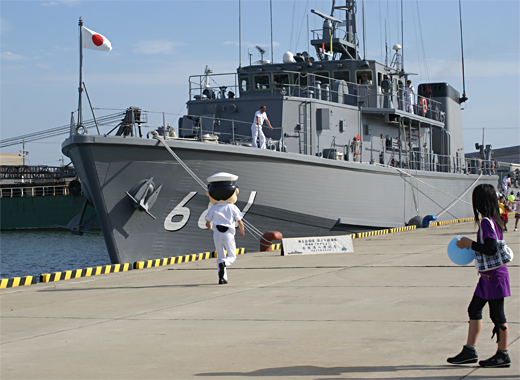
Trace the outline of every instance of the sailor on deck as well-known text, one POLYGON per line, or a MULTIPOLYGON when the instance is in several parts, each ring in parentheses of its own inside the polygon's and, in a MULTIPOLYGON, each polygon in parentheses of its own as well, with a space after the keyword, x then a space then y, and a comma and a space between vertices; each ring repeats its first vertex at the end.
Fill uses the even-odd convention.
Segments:
POLYGON ((406 86, 404 90, 405 94, 405 111, 414 114, 413 106, 414 102, 415 88, 411 85, 412 81, 411 80, 407 80, 406 86))
POLYGON ((262 130, 262 126, 265 120, 271 131, 273 128, 271 125, 266 113, 266 106, 262 106, 255 114, 253 123, 251 127, 252 135, 252 139, 253 147, 257 148, 257 137, 261 138, 260 139, 260 149, 266 149, 265 140, 265 136, 262 130))
POLYGON ((215 227, 213 236, 217 255, 217 263, 219 280, 219 284, 227 284, 227 274, 226 267, 229 267, 236 259, 235 226, 235 221, 238 225, 241 238, 245 235, 243 222, 242 221, 243 215, 236 205, 235 205, 239 191, 236 185, 237 176, 229 173, 218 173, 206 179, 209 182, 207 194, 212 205, 205 218, 207 228, 213 231, 212 224, 215 227))

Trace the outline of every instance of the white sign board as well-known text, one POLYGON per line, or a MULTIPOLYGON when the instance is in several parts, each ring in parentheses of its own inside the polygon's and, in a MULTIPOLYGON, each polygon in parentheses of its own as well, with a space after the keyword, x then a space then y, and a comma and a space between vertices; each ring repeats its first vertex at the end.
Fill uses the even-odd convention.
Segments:
POLYGON ((339 253, 354 252, 352 239, 351 236, 330 236, 326 237, 318 237, 292 238, 282 239, 282 243, 283 255, 287 256, 290 255, 318 254, 333 253, 339 253))

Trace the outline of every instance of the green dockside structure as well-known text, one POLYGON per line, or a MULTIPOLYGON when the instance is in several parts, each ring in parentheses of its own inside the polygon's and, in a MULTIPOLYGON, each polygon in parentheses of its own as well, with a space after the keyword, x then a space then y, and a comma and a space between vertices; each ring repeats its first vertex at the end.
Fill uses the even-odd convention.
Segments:
MULTIPOLYGON (((80 214, 85 199, 81 190, 81 184, 76 178, 77 174, 74 168, 66 166, 54 167, 50 166, 0 165, 0 230, 46 229, 58 229, 57 225, 66 226, 76 215, 80 214)), ((83 222, 95 214, 95 209, 87 204, 83 218, 83 222)), ((99 228, 99 223, 96 219, 93 228, 99 228)))
MULTIPOLYGON (((66 226, 70 220, 80 213, 84 199, 83 195, 48 195, 46 196, 8 197, 0 197, 0 226, 1 230, 38 229, 57 229, 56 225, 66 226)), ((92 216, 95 212, 93 208, 88 206, 84 220, 92 216)), ((99 223, 96 218, 93 228, 99 228, 99 223)))

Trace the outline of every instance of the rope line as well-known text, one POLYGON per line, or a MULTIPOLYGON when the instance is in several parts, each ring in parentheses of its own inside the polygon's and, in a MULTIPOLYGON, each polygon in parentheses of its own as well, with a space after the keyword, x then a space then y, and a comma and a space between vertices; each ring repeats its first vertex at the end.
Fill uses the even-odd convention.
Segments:
MULTIPOLYGON (((458 199, 456 200, 454 200, 448 207, 441 211, 442 212, 438 214, 437 217, 439 217, 446 212, 454 205, 459 201, 458 199)), ((460 197, 463 197, 474 185, 480 179, 482 175, 482 172, 479 177, 472 183, 460 197)))
POLYGON ((190 169, 166 143, 162 137, 160 136, 154 136, 155 139, 162 143, 167 150, 188 173, 204 190, 207 190, 207 185, 190 169))
POLYGON ((255 233, 259 236, 262 236, 262 232, 254 226, 249 222, 243 218, 244 226, 246 226, 246 225, 255 233))
MULTIPOLYGON (((393 168, 401 173, 406 175, 426 185, 427 186, 432 188, 446 195, 464 203, 470 205, 472 204, 458 197, 454 196, 439 189, 429 184, 410 174, 405 172, 402 170, 398 168, 393 168)), ((482 175, 482 172, 479 177, 475 182, 479 180, 482 175)), ((383 165, 391 168, 393 167, 386 165, 385 165, 383 165)))

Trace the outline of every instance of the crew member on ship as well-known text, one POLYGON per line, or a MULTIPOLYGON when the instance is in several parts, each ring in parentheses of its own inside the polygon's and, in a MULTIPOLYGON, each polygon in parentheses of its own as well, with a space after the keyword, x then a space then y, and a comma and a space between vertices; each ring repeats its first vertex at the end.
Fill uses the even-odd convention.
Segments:
POLYGON ((407 80, 407 84, 404 91, 405 91, 405 111, 414 114, 413 105, 413 101, 415 93, 415 88, 411 85, 412 81, 411 80, 407 80))
POLYGON ((252 141, 253 147, 257 148, 257 136, 260 140, 260 149, 266 149, 265 140, 265 136, 262 130, 263 122, 264 124, 264 120, 272 131, 274 129, 271 125, 266 113, 266 105, 260 107, 260 110, 256 111, 253 123, 251 127, 252 135, 252 141))

